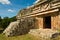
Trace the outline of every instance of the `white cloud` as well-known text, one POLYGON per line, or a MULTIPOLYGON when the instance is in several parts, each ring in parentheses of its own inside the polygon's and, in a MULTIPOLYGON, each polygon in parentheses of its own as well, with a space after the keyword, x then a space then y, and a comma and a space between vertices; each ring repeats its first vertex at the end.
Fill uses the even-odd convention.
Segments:
POLYGON ((37 0, 32 4, 34 4, 40 1, 41 0, 37 0))
POLYGON ((16 10, 8 9, 8 12, 14 12, 16 10))
POLYGON ((12 3, 8 0, 0 0, 0 3, 5 4, 9 4, 12 3))

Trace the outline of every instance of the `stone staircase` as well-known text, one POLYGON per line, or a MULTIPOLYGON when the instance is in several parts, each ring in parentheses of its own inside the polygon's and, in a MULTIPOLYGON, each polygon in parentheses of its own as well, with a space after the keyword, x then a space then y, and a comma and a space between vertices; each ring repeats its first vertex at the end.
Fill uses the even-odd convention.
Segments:
POLYGON ((28 26, 28 22, 26 21, 25 20, 20 22, 20 19, 19 21, 11 22, 9 26, 3 31, 3 35, 4 34, 7 36, 13 36, 20 35, 28 33, 31 28, 31 27, 28 26))
POLYGON ((3 35, 4 34, 7 36, 11 36, 16 35, 17 30, 20 30, 18 29, 19 27, 19 21, 14 21, 16 22, 11 22, 9 26, 3 31, 3 35))

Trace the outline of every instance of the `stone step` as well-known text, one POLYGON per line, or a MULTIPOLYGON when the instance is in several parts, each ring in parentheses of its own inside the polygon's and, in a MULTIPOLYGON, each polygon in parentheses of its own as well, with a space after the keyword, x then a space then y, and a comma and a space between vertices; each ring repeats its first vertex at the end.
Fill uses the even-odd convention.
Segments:
POLYGON ((31 34, 35 36, 38 36, 44 38, 51 38, 53 34, 58 33, 60 33, 58 31, 50 29, 33 29, 31 30, 30 30, 29 34, 31 34))

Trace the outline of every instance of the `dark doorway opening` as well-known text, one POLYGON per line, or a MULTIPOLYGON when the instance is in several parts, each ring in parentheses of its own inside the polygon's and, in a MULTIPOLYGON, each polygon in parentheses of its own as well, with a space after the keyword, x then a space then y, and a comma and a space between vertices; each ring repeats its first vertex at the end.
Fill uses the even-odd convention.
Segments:
POLYGON ((43 21, 44 25, 44 28, 51 28, 51 16, 46 16, 48 17, 44 17, 44 23, 43 21))

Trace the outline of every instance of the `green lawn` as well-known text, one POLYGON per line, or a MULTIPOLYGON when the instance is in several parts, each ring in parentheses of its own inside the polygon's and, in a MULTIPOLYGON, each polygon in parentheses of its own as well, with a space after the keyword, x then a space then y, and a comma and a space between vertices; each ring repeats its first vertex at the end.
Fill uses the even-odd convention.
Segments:
MULTIPOLYGON (((17 36, 11 37, 7 37, 4 35, 0 34, 0 40, 42 40, 41 38, 35 37, 29 34, 17 36)), ((50 39, 46 39, 47 40, 60 40, 60 37, 56 37, 58 38, 50 39)), ((44 39, 43 40, 46 40, 44 39)))

